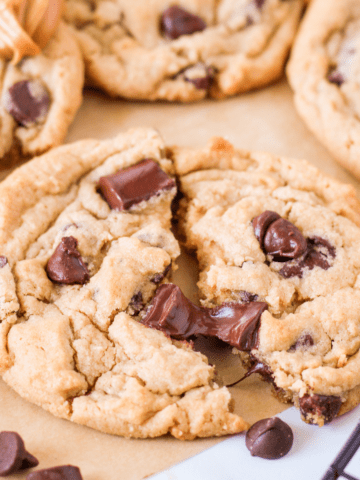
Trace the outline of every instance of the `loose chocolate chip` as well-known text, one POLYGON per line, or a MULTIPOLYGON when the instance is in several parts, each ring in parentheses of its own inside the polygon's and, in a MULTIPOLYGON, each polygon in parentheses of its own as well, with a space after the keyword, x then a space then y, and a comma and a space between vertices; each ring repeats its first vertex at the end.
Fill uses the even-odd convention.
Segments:
POLYGON ((0 256, 0 268, 3 268, 8 262, 6 257, 4 256, 0 256))
POLYGON ((4 431, 0 433, 0 476, 7 476, 20 470, 34 467, 38 465, 38 460, 25 449, 24 443, 20 435, 15 432, 4 431))
POLYGON ((161 30, 168 39, 176 39, 183 35, 188 35, 206 29, 206 24, 199 16, 192 14, 186 10, 178 6, 171 6, 162 13, 161 20, 161 30))
POLYGON ((50 98, 48 92, 41 82, 37 80, 22 80, 11 86, 6 93, 4 99, 4 107, 20 125, 27 127, 44 121, 48 112, 50 104, 50 98))
POLYGON ((305 349, 310 347, 314 345, 314 341, 311 335, 310 334, 306 334, 302 336, 296 341, 296 343, 291 346, 288 351, 291 352, 293 352, 299 349, 305 349))
POLYGON ((163 272, 157 274, 156 273, 152 279, 151 277, 151 282, 155 284, 159 284, 167 275, 171 268, 171 263, 168 265, 167 265, 163 272))
POLYGON ((142 322, 147 326, 161 330, 166 334, 176 339, 185 340, 193 336, 202 335, 215 337, 243 351, 249 351, 258 346, 258 333, 261 315, 268 307, 265 302, 252 302, 247 304, 233 303, 226 303, 214 308, 198 307, 187 299, 182 293, 179 287, 173 284, 163 284, 158 289, 142 322))
POLYGON ((76 247, 78 242, 76 238, 71 236, 63 238, 51 257, 48 262, 46 269, 48 277, 53 281, 57 283, 72 285, 73 284, 83 284, 87 282, 90 277, 88 269, 76 247))
POLYGON ((317 267, 328 270, 331 266, 327 259, 330 257, 335 258, 336 254, 335 248, 326 240, 317 236, 307 239, 307 250, 304 256, 293 263, 292 262, 283 266, 279 273, 285 278, 290 278, 296 276, 302 278, 303 272, 305 268, 311 270, 317 267))
POLYGON ((183 72, 183 76, 185 80, 193 84, 197 90, 208 90, 213 82, 215 73, 214 69, 203 64, 197 64, 187 69, 183 72))
POLYGON ((83 480, 80 470, 77 466, 66 465, 54 467, 47 469, 38 470, 29 474, 26 478, 26 480, 83 480))
POLYGON ((154 160, 150 159, 145 159, 135 165, 119 171, 114 174, 99 178, 99 189, 111 208, 117 210, 121 211, 129 209, 131 206, 147 200, 151 197, 160 194, 161 191, 172 189, 176 186, 175 181, 164 172, 154 160))
POLYGON ((339 72, 335 70, 329 74, 328 77, 329 82, 333 83, 339 86, 341 86, 344 82, 345 80, 343 75, 339 72))
POLYGON ((291 449, 293 442, 293 433, 291 427, 277 417, 264 419, 257 422, 248 430, 245 441, 246 445, 252 456, 256 456, 267 459, 277 459, 286 455, 291 449))
POLYGON ((316 419, 323 419, 325 424, 331 422, 337 415, 340 409, 342 402, 340 397, 334 396, 319 395, 317 394, 309 395, 307 394, 302 397, 299 400, 300 411, 306 421, 312 424, 317 423, 316 419))

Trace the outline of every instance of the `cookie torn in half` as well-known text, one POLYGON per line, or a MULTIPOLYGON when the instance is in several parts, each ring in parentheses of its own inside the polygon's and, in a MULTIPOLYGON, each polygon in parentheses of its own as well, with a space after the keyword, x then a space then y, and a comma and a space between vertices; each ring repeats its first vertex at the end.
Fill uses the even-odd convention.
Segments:
POLYGON ((248 369, 246 376, 256 372, 273 385, 276 396, 285 402, 294 402, 306 422, 323 425, 360 403, 360 205, 352 186, 342 184, 327 176, 305 161, 284 159, 268 154, 257 154, 234 149, 227 141, 217 137, 208 147, 197 150, 174 147, 169 151, 180 179, 180 188, 184 196, 177 214, 182 235, 186 237, 186 247, 196 251, 200 266, 200 280, 198 284, 202 297, 202 307, 216 312, 223 304, 242 305, 252 312, 239 326, 237 342, 232 335, 230 341, 248 369))
POLYGON ((174 340, 160 331, 146 327, 141 322, 157 290, 167 282, 179 253, 179 246, 170 229, 171 204, 177 191, 172 160, 167 157, 164 143, 155 131, 138 129, 106 141, 87 140, 60 147, 23 165, 0 184, 0 369, 3 379, 23 397, 58 416, 108 433, 138 438, 155 437, 169 433, 179 439, 225 435, 240 432, 248 427, 247 423, 231 412, 231 398, 228 389, 218 387, 214 381, 214 369, 203 354, 194 351, 190 343, 174 340))

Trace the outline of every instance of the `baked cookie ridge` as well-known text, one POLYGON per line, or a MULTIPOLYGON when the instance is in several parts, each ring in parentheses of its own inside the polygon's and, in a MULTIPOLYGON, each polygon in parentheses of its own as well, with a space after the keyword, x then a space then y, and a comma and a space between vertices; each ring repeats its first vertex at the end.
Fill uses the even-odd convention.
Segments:
POLYGON ((75 27, 85 60, 87 76, 90 84, 101 88, 110 95, 137 99, 178 101, 185 102, 199 100, 207 96, 221 98, 265 86, 280 77, 304 7, 304 0, 217 0, 180 0, 175 3, 167 0, 145 1, 114 0, 110 1, 66 0, 65 20, 75 27))
POLYGON ((106 141, 86 140, 56 148, 18 168, 0 186, 0 235, 2 247, 0 259, 0 369, 3 379, 23 397, 56 415, 109 433, 137 438, 154 437, 168 433, 180 439, 222 435, 240 432, 249 425, 231 411, 231 398, 228 389, 218 387, 214 381, 214 370, 203 355, 193 350, 190 343, 177 341, 140 323, 147 306, 159 288, 167 284, 179 253, 179 246, 170 229, 171 204, 177 191, 173 163, 161 138, 152 129, 135 129, 106 141))
POLYGON ((359 143, 360 129, 359 117, 360 107, 358 97, 359 84, 360 46, 360 6, 356 0, 346 0, 342 2, 315 0, 309 6, 295 42, 287 69, 287 74, 295 95, 294 99, 297 110, 309 128, 327 148, 337 161, 359 179, 360 177, 359 155, 360 147, 359 143))
POLYGON ((224 304, 241 305, 259 314, 250 315, 241 321, 237 337, 232 336, 229 342, 241 356, 248 369, 247 375, 258 373, 273 384, 276 395, 282 400, 294 402, 300 409, 302 417, 306 422, 322 425, 359 403, 360 320, 359 261, 359 201, 352 186, 342 184, 327 176, 305 161, 281 158, 268 154, 237 150, 224 139, 216 138, 206 147, 198 150, 175 147, 169 150, 177 171, 180 176, 180 189, 184 195, 178 211, 179 227, 188 248, 196 251, 200 266, 199 286, 204 308, 217 311, 224 304))

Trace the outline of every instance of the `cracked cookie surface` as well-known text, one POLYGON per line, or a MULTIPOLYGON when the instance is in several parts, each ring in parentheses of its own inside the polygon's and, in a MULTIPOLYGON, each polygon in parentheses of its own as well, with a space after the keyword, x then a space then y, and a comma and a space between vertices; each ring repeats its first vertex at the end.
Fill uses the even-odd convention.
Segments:
POLYGON ((153 437, 169 433, 181 439, 236 433, 245 429, 248 425, 230 410, 230 393, 213 382, 214 370, 203 355, 192 350, 190 344, 173 341, 160 332, 140 324, 141 312, 153 296, 159 284, 166 282, 172 265, 179 254, 179 246, 170 230, 171 211, 170 207, 176 191, 172 161, 166 156, 165 146, 155 131, 138 129, 106 141, 87 140, 57 148, 19 168, 0 185, 1 222, 0 292, 0 371, 3 379, 22 396, 56 415, 109 433, 138 438, 153 437), (151 159, 162 176, 168 178, 164 188, 125 210, 111 208, 99 190, 99 180, 120 171, 128 171, 145 159, 151 159), (79 276, 78 268, 86 273, 79 276))
POLYGON ((27 57, 15 65, 4 59, 0 59, 0 90, 1 94, 0 107, 0 169, 10 168, 19 161, 44 152, 62 143, 69 127, 82 101, 82 91, 84 80, 84 66, 79 46, 75 36, 67 24, 61 23, 51 40, 40 54, 27 57))
POLYGON ((358 178, 360 178, 360 124, 359 120, 360 112, 359 94, 360 84, 360 6, 357 0, 313 0, 309 6, 295 42, 287 70, 289 80, 295 94, 295 104, 299 113, 309 128, 329 150, 338 162, 358 178))
POLYGON ((203 296, 202 304, 208 308, 227 302, 266 302, 269 308, 262 313, 258 333, 251 345, 241 354, 250 372, 257 372, 273 383, 279 398, 297 403, 306 422, 321 424, 350 409, 360 402, 360 261, 360 205, 352 186, 342 184, 324 175, 305 161, 289 160, 266 154, 255 154, 235 149, 223 139, 217 137, 207 148, 196 150, 174 147, 170 154, 180 178, 180 189, 184 195, 178 213, 180 227, 188 248, 196 250, 200 265, 200 280, 198 285, 203 296))
POLYGON ((304 0, 180 0, 176 3, 165 0, 148 1, 110 0, 66 0, 65 19, 76 28, 84 57, 89 84, 98 86, 111 95, 139 99, 181 101, 194 101, 208 96, 220 98, 267 85, 281 76, 286 58, 294 37, 304 4, 304 0))

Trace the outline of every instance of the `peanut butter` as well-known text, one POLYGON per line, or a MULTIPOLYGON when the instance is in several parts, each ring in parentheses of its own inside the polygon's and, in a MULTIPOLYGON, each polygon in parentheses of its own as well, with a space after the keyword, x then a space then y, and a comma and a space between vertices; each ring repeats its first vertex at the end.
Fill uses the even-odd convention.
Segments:
POLYGON ((13 63, 18 63, 24 56, 35 55, 39 53, 47 44, 57 27, 61 17, 63 0, 6 0, 0 4, 0 56, 7 59, 12 59, 13 63))

